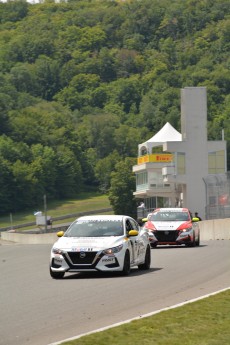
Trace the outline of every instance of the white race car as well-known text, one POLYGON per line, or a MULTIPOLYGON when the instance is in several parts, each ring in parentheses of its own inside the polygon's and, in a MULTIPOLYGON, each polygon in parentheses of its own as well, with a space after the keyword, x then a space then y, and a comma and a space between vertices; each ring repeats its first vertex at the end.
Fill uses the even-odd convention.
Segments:
POLYGON ((120 215, 94 215, 81 217, 72 223, 65 233, 62 231, 56 234, 60 237, 51 249, 50 266, 50 274, 52 278, 59 279, 64 277, 65 272, 103 271, 104 272, 119 271, 124 275, 129 275, 131 267, 138 266, 139 269, 146 270, 150 268, 151 260, 151 252, 148 232, 140 227, 134 219, 128 216, 120 215))

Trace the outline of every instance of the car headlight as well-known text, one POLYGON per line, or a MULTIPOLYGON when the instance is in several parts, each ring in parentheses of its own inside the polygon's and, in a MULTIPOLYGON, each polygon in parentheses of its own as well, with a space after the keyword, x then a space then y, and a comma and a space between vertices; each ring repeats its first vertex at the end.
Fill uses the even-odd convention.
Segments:
POLYGON ((63 254, 63 251, 61 249, 57 248, 53 247, 55 248, 52 248, 52 253, 57 254, 63 254))
POLYGON ((189 228, 185 228, 180 230, 180 232, 189 232, 193 229, 191 227, 189 228))
POLYGON ((111 248, 103 250, 103 254, 108 254, 106 255, 110 254, 113 254, 121 251, 123 247, 123 244, 120 245, 112 248, 111 248))

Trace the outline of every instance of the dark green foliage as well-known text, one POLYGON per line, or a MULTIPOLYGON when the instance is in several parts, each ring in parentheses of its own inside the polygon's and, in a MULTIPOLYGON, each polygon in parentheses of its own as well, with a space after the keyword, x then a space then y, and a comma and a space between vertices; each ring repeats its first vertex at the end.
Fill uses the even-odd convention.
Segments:
POLYGON ((187 86, 206 86, 208 97, 208 139, 221 140, 221 130, 225 128, 225 140, 230 140, 229 124, 230 64, 230 9, 228 0, 174 0, 110 1, 70 0, 66 2, 47 1, 34 5, 24 1, 10 1, 0 4, 0 161, 1 168, 0 183, 2 189, 0 195, 0 212, 7 212, 18 208, 22 209, 35 204, 46 194, 52 199, 73 196, 90 186, 106 193, 110 187, 111 201, 117 213, 120 204, 112 194, 120 190, 118 198, 131 198, 132 203, 122 210, 132 214, 134 205, 132 194, 134 179, 130 170, 122 166, 126 157, 136 157, 138 144, 146 140, 159 130, 168 121, 180 132, 180 89, 187 86), (123 169, 127 175, 117 178, 116 174, 123 169))
POLYGON ((13 204, 12 206, 12 201, 14 190, 14 180, 12 170, 9 165, 9 163, 5 159, 0 156, 0 206, 1 214, 4 214, 12 210, 13 204))
POLYGON ((136 216, 136 209, 137 205, 136 200, 133 195, 133 193, 135 190, 135 177, 132 173, 132 167, 135 163, 135 159, 127 158, 123 161, 118 162, 115 167, 115 171, 111 175, 111 186, 109 190, 109 199, 112 206, 115 214, 126 214, 131 216, 135 218, 136 216))
POLYGON ((23 19, 28 13, 28 6, 29 6, 27 2, 23 0, 21 0, 14 2, 10 1, 4 4, 1 1, 0 4, 0 23, 15 22, 17 22, 23 19))

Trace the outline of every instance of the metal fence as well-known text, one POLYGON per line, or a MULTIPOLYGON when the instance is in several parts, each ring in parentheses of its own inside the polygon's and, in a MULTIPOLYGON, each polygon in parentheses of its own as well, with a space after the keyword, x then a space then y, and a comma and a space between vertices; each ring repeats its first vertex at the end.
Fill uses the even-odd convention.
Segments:
POLYGON ((204 180, 206 188, 206 219, 214 219, 229 218, 230 216, 230 171, 225 174, 215 174, 207 176, 204 180))

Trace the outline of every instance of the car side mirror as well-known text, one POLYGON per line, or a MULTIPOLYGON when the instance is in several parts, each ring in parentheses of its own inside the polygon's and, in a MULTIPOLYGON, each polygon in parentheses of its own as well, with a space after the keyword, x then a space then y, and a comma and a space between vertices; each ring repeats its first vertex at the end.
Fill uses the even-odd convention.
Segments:
POLYGON ((148 221, 148 218, 143 218, 142 221, 144 223, 148 221))
POLYGON ((62 237, 64 235, 64 231, 59 231, 58 233, 57 231, 57 236, 60 237, 62 237))
POLYGON ((128 233, 129 236, 137 236, 138 235, 138 231, 136 230, 130 230, 128 233))
POLYGON ((192 220, 192 222, 196 222, 200 221, 199 218, 193 217, 192 220))

